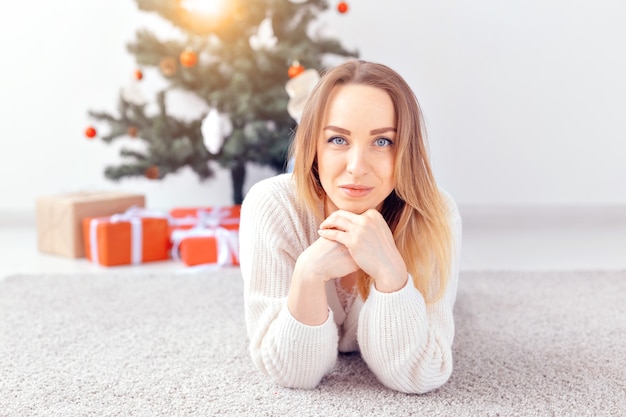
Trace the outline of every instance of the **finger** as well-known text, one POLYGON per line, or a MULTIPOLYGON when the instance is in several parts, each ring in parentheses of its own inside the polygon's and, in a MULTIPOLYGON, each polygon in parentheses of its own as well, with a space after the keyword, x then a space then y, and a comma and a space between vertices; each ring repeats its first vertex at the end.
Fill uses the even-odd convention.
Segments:
POLYGON ((319 229, 318 232, 319 236, 332 241, 340 243, 345 247, 344 241, 345 241, 346 232, 342 230, 335 228, 328 228, 324 229, 319 229))
POLYGON ((349 230, 353 224, 358 224, 359 222, 360 215, 355 214, 347 211, 338 210, 325 219, 320 225, 320 229, 334 229, 349 230))
POLYGON ((364 212, 361 216, 369 219, 376 220, 380 219, 384 220, 382 213, 375 209, 368 209, 368 210, 364 212))

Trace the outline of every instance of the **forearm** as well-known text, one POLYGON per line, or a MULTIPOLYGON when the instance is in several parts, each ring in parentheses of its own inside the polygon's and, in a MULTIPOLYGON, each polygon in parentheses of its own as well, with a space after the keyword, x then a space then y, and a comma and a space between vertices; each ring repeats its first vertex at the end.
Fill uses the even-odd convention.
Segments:
MULTIPOLYGON (((251 319, 252 324, 250 338, 251 342, 250 349, 253 361, 259 369, 268 375, 278 384, 285 387, 310 389, 316 387, 320 381, 333 367, 336 360, 338 339, 336 327, 331 313, 326 322, 318 326, 307 326, 298 321, 290 314, 285 303, 270 322, 263 319, 251 319)), ((270 311, 265 310, 265 314, 269 316, 270 311)))
POLYGON ((362 356, 372 371, 384 385, 399 391, 409 393, 423 393, 443 385, 450 376, 452 369, 451 347, 454 330, 451 308, 442 306, 431 308, 427 308, 421 295, 410 282, 399 291, 387 294, 373 290, 361 312, 358 335, 362 356))
POLYGON ((292 279, 288 297, 288 308, 293 317, 298 321, 306 325, 313 326, 319 325, 325 322, 328 318, 329 311, 325 287, 325 283, 322 278, 314 275, 314 271, 297 261, 292 279))
MULTIPOLYGON (((253 269, 249 275, 253 279, 247 280, 244 294, 251 355, 258 368, 270 376, 281 386, 296 388, 314 388, 319 382, 333 367, 337 356, 338 337, 335 323, 327 304, 324 282, 319 280, 319 285, 311 285, 313 281, 304 279, 304 275, 299 275, 297 265, 291 275, 283 264, 271 263, 259 265, 261 269, 253 269), (272 275, 280 271, 280 276, 272 275)), ((245 278, 248 274, 246 268, 242 268, 245 278)))

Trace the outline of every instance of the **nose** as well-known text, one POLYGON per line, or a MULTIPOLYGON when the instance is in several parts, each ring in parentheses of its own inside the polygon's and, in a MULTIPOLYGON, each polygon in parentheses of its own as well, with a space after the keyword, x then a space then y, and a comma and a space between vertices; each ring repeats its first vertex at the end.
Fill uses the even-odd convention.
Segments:
POLYGON ((361 176, 366 174, 369 170, 370 164, 368 155, 365 149, 357 146, 353 146, 350 150, 347 155, 348 161, 347 159, 346 171, 352 175, 357 176, 361 176))

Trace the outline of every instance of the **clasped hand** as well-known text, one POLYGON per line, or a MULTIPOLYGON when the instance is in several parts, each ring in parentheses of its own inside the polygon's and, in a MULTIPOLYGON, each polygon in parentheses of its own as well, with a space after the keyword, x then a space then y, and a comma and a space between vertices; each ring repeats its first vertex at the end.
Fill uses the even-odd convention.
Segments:
POLYGON ((377 289, 383 292, 391 292, 399 290, 406 282, 408 276, 405 263, 396 246, 391 231, 380 212, 373 208, 361 214, 357 214, 342 210, 335 211, 321 223, 319 232, 320 238, 309 248, 314 254, 316 268, 320 268, 324 280, 341 277, 360 269, 373 278, 377 289))

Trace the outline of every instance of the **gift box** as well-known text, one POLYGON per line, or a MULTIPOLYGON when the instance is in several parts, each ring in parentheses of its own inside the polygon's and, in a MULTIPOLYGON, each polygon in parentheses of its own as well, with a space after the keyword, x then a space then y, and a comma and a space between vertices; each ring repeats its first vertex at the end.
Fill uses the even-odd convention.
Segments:
POLYGON ((173 260, 182 261, 185 265, 190 266, 209 264, 213 264, 218 266, 233 265, 239 265, 239 253, 238 230, 230 230, 222 227, 210 228, 195 227, 190 229, 179 229, 174 231, 171 235, 172 246, 171 253, 173 260))
POLYGON ((124 211, 133 206, 142 207, 146 204, 144 195, 131 193, 117 192, 82 192, 38 197, 36 201, 36 215, 38 248, 41 252, 75 258, 85 257, 85 247, 82 226, 82 220, 87 217, 95 217, 108 216, 124 211))
POLYGON ((169 223, 166 213, 145 210, 138 208, 132 208, 123 213, 107 217, 89 218, 83 219, 83 231, 86 255, 94 263, 104 266, 126 265, 165 260, 169 259, 169 223))
POLYGON ((180 229, 189 229, 194 227, 209 228, 214 228, 221 227, 230 230, 239 230, 239 222, 241 205, 233 205, 231 206, 199 207, 184 207, 171 209, 169 213, 171 230, 180 229))

